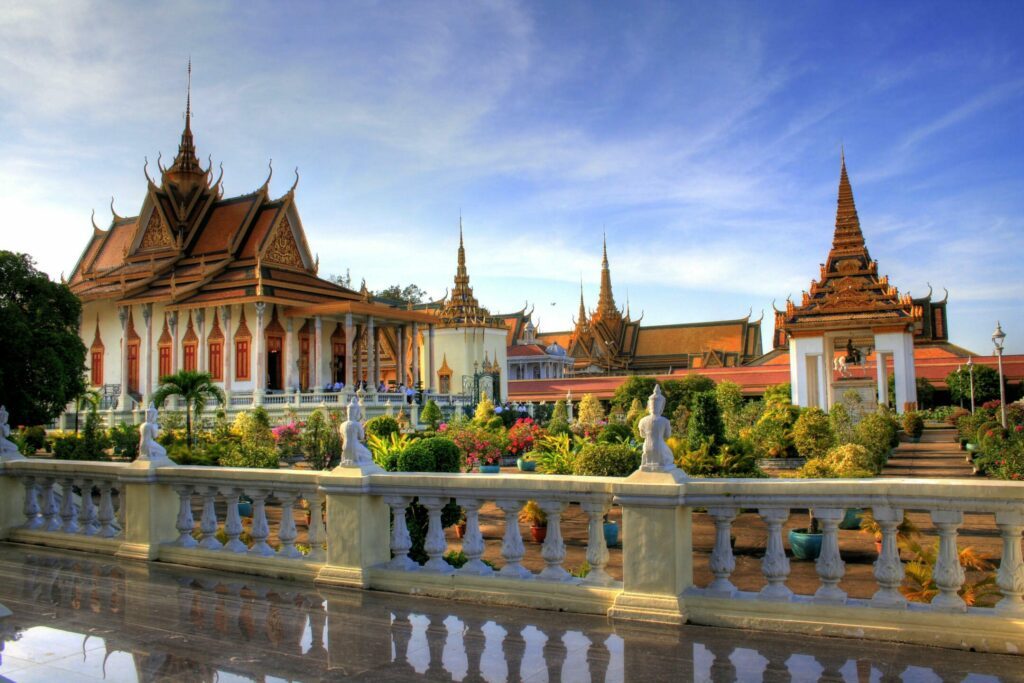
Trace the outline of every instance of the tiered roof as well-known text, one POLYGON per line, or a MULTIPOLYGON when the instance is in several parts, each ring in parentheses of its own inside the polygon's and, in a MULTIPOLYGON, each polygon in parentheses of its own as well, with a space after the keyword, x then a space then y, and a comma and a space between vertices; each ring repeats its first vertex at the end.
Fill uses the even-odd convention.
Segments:
POLYGON ((165 169, 157 162, 161 174, 159 186, 146 174, 147 192, 138 216, 124 218, 115 214, 108 229, 102 230, 93 222, 94 231, 68 282, 82 300, 114 299, 119 305, 160 301, 182 307, 258 301, 295 305, 358 298, 356 293, 318 277, 318 263, 309 250, 294 198, 299 176, 285 195, 273 199, 269 194, 270 173, 262 186, 252 193, 229 198, 223 198, 222 173, 214 182, 211 161, 205 171, 200 165, 191 131, 190 92, 186 108, 185 125, 174 162, 165 169))
POLYGON ((776 327, 789 335, 807 334, 836 329, 848 329, 852 325, 877 329, 909 329, 921 320, 922 310, 908 294, 901 295, 885 276, 878 276, 878 262, 871 259, 864 240, 845 163, 845 154, 842 159, 833 242, 826 263, 821 265, 820 276, 803 295, 800 306, 789 300, 785 311, 776 311, 776 327))
POLYGON ((454 281, 454 288, 436 311, 442 327, 472 327, 503 328, 507 326, 501 317, 492 315, 486 308, 482 307, 474 296, 467 270, 461 217, 460 216, 459 235, 459 244, 457 258, 457 269, 454 281))

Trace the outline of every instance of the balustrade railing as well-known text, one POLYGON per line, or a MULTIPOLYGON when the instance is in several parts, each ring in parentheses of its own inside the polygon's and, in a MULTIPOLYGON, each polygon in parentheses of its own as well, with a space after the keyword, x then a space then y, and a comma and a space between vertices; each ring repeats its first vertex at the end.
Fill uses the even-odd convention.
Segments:
POLYGON ((1020 548, 1024 523, 1024 487, 1018 483, 964 480, 678 480, 659 474, 626 479, 518 474, 373 473, 348 466, 329 472, 28 460, 0 464, 0 531, 14 540, 267 575, 314 578, 323 583, 563 609, 659 622, 743 625, 840 635, 855 631, 866 638, 891 639, 1000 651, 1024 648, 1024 559, 1020 548), (995 582, 1001 594, 994 608, 969 607, 960 595, 966 578, 958 552, 958 536, 966 514, 989 516, 1002 543, 995 582), (932 575, 937 593, 931 603, 908 603, 900 590, 905 575, 896 537, 906 511, 926 512, 939 540, 932 575), (870 509, 881 531, 881 548, 873 569, 873 596, 851 598, 843 588, 846 566, 838 528, 847 508, 870 509), (812 595, 796 595, 790 583, 791 565, 783 532, 791 515, 810 511, 821 526, 821 552, 814 566, 819 581, 812 595), (730 538, 736 518, 753 510, 763 523, 762 586, 740 591, 732 580, 736 565, 730 538), (715 541, 707 564, 713 579, 701 587, 693 582, 692 517, 696 509, 712 520, 715 541), (586 518, 586 576, 575 576, 566 565, 565 516, 568 510, 586 518), (547 515, 547 533, 538 555, 528 563, 518 515, 531 499, 547 515), (611 575, 603 522, 612 505, 622 508, 622 581, 611 575), (444 556, 454 548, 443 528, 444 510, 452 501, 463 510, 466 528, 460 546, 466 562, 456 569, 444 556), (425 510, 424 564, 410 559, 409 506, 415 502, 425 510), (489 554, 480 512, 487 507, 489 554), (295 517, 309 512, 308 524, 295 517))

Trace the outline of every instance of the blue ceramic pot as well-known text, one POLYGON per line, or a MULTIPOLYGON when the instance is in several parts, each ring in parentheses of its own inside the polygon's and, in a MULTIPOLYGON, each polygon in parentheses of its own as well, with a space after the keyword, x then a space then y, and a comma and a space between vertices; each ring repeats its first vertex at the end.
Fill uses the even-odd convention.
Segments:
POLYGON ((820 554, 822 539, 822 533, 815 534, 807 533, 807 529, 794 529, 789 531, 788 536, 790 547, 793 555, 796 559, 805 560, 816 560, 820 554))
POLYGON ((862 517, 862 509, 850 508, 850 509, 846 509, 844 517, 840 522, 838 526, 840 529, 847 530, 859 530, 862 517))
POLYGON ((251 502, 242 501, 238 503, 238 509, 240 517, 252 517, 253 513, 253 507, 251 502))
POLYGON ((495 464, 491 465, 484 465, 482 464, 478 466, 479 473, 491 474, 495 474, 500 473, 500 465, 495 464))
POLYGON ((530 460, 525 460, 521 458, 517 460, 517 465, 519 470, 525 472, 532 472, 536 470, 536 461, 530 460))
POLYGON ((975 453, 979 451, 979 447, 976 443, 968 442, 965 447, 968 452, 975 453))
POLYGON ((607 547, 612 547, 617 545, 619 540, 619 528, 617 522, 605 522, 603 526, 604 534, 607 547))

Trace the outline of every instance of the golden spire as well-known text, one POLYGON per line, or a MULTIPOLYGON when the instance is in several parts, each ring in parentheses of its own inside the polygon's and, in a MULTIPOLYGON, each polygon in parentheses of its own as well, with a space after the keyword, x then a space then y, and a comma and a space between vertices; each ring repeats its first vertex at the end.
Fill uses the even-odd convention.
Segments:
POLYGON ((598 318, 613 318, 621 316, 615 305, 611 281, 609 264, 607 254, 607 250, 606 235, 603 238, 603 251, 601 277, 599 297, 596 313, 598 318))
POLYGON ((580 282, 580 294, 579 307, 577 321, 577 325, 585 324, 586 320, 586 312, 584 300, 583 285, 582 275, 581 277, 580 282))
POLYGON ((500 321, 491 317, 488 311, 482 308, 475 297, 471 286, 466 263, 462 219, 460 211, 459 226, 459 245, 457 255, 457 268, 454 280, 454 287, 444 303, 438 315, 446 325, 459 326, 488 327, 502 325, 500 321))
POLYGON ((844 250, 865 248, 864 242, 855 205, 852 189, 845 163, 845 152, 844 149, 841 153, 841 172, 838 191, 835 230, 833 242, 833 249, 840 249, 844 250))

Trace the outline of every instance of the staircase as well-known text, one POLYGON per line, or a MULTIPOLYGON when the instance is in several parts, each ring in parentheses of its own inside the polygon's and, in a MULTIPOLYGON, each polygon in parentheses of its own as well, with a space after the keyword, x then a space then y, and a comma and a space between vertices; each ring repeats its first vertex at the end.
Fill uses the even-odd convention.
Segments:
POLYGON ((955 429, 928 429, 923 433, 920 443, 901 442, 890 458, 880 476, 885 477, 940 478, 973 478, 972 468, 966 461, 966 453, 960 450, 955 429))

